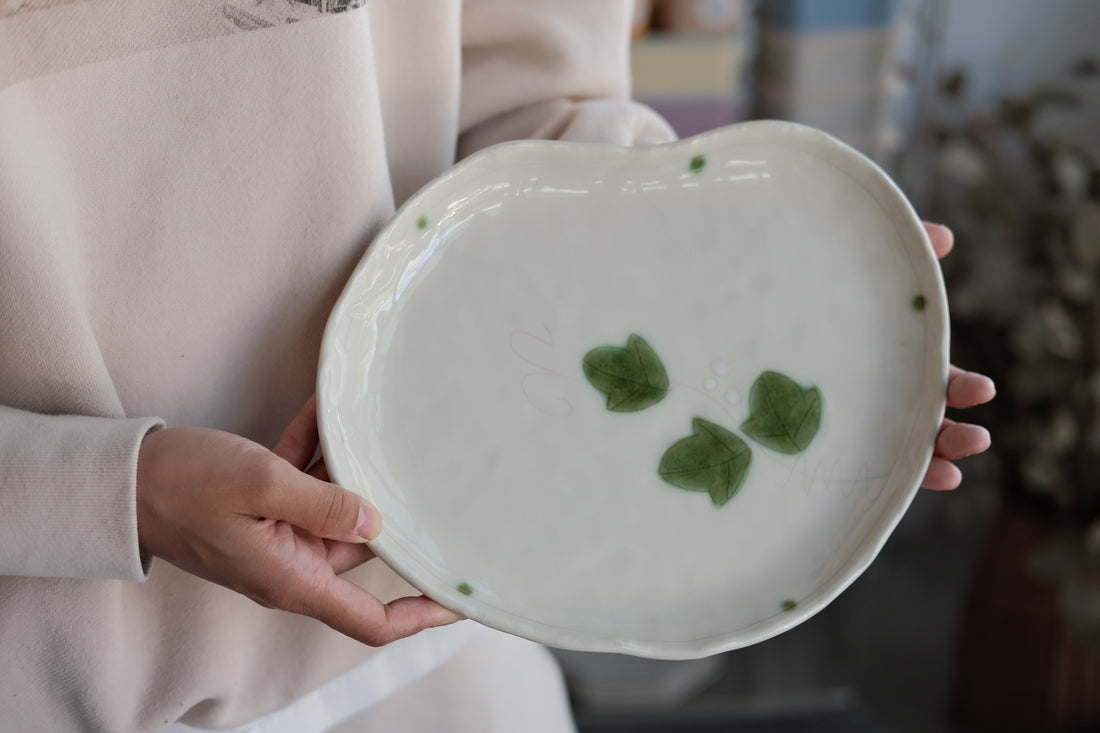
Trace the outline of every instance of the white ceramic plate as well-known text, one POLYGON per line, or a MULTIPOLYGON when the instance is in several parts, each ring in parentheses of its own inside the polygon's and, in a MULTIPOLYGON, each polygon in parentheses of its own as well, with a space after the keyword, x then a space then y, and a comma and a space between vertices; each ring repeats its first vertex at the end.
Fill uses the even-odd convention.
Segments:
POLYGON ((324 455, 335 481, 366 496, 381 510, 386 527, 373 546, 378 555, 425 594, 487 625, 558 647, 668 658, 698 657, 760 641, 802 622, 829 602, 869 564, 907 508, 926 469, 944 409, 947 368, 947 307, 939 266, 916 214, 890 179, 863 156, 822 133, 789 123, 752 121, 668 145, 640 149, 544 142, 511 143, 486 150, 455 167, 408 202, 374 242, 333 312, 324 338, 318 391, 324 455))

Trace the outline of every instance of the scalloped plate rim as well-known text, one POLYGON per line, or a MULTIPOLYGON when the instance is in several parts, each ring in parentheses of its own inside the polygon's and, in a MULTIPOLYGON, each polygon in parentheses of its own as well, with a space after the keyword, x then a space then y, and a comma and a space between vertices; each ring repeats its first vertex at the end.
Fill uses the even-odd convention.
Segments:
MULTIPOLYGON (((598 143, 527 140, 500 143, 477 152, 448 169, 407 200, 381 229, 354 270, 330 314, 323 337, 317 377, 318 415, 322 453, 336 482, 340 481, 342 449, 335 406, 330 403, 329 362, 340 357, 333 326, 356 291, 355 283, 366 268, 377 243, 401 227, 415 226, 424 201, 454 186, 455 182, 502 158, 584 148, 588 153, 607 156, 609 160, 640 156, 663 156, 674 150, 689 155, 720 140, 727 144, 746 138, 775 141, 790 139, 816 147, 866 171, 905 214, 906 225, 920 230, 927 253, 935 261, 930 242, 914 209, 892 178, 866 156, 825 132, 796 123, 776 120, 755 120, 733 124, 680 140, 637 148, 598 143)), ((449 585, 440 584, 432 574, 419 572, 387 539, 386 532, 369 544, 377 556, 412 586, 459 613, 491 627, 558 648, 582 651, 622 653, 657 659, 694 659, 758 643, 795 627, 823 609, 855 581, 876 558, 909 507, 920 486, 920 479, 894 499, 892 511, 885 512, 841 571, 820 583, 815 592, 799 600, 798 606, 732 632, 707 635, 697 639, 675 641, 634 639, 554 626, 504 613, 449 585)), ((934 325, 941 338, 929 344, 939 353, 931 355, 942 365, 942 384, 946 390, 950 338, 945 287, 937 264, 934 291, 922 293, 928 300, 928 310, 942 314, 942 319, 934 325)), ((926 406, 938 425, 946 411, 945 397, 926 406)), ((934 434, 923 453, 921 477, 931 461, 934 447, 934 434)))

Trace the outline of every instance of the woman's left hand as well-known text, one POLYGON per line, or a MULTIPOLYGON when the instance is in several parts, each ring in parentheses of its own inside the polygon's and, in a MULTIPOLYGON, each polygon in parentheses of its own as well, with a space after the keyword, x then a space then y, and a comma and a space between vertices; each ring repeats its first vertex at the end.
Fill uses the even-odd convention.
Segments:
MULTIPOLYGON (((990 436, 987 429, 977 425, 961 423, 945 418, 936 441, 934 454, 922 484, 923 489, 948 490, 958 488, 962 478, 961 470, 952 462, 985 451, 990 445, 990 436)), ((952 408, 967 408, 988 402, 993 398, 996 392, 993 381, 989 377, 973 372, 968 372, 951 365, 947 390, 947 405, 952 408)), ((937 256, 942 258, 952 250, 954 240, 951 230, 941 225, 925 222, 925 226, 937 256)))

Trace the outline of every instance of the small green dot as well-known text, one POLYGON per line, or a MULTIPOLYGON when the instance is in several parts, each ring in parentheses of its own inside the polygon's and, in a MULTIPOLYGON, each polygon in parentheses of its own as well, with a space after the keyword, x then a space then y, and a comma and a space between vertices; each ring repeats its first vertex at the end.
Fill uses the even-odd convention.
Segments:
POLYGON ((465 582, 457 584, 456 588, 461 594, 468 596, 472 595, 474 591, 473 587, 469 584, 465 582))
POLYGON ((423 230, 428 227, 428 221, 426 216, 420 216, 417 221, 417 225, 418 229, 423 230))
POLYGON ((701 154, 693 157, 690 162, 690 171, 693 173, 698 173, 702 171, 706 165, 706 157, 701 154))
POLYGON ((912 308, 918 311, 922 311, 926 308, 927 302, 926 297, 922 294, 917 294, 912 299, 912 308))
POLYGON ((780 606, 783 611, 788 612, 794 610, 798 605, 796 601, 788 599, 781 602, 780 606))

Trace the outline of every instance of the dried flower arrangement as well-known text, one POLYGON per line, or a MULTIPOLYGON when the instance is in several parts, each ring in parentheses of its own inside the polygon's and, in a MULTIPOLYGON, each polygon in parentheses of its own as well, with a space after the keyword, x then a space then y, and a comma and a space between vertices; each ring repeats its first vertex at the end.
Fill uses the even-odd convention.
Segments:
POLYGON ((934 129, 936 177, 924 213, 953 227, 959 245, 944 266, 951 299, 955 355, 960 362, 991 375, 998 384, 998 398, 974 417, 993 428, 994 440, 990 455, 977 466, 983 477, 1003 490, 1009 503, 1073 528, 1055 543, 1033 553, 1030 572, 1057 587, 1062 613, 1078 638, 1100 647, 1100 153, 1052 122, 1084 114, 1080 93, 1100 85, 1100 64, 1095 58, 1078 61, 1059 85, 1045 85, 1024 96, 1006 98, 995 108, 975 112, 967 99, 967 74, 956 71, 942 80, 934 129))

